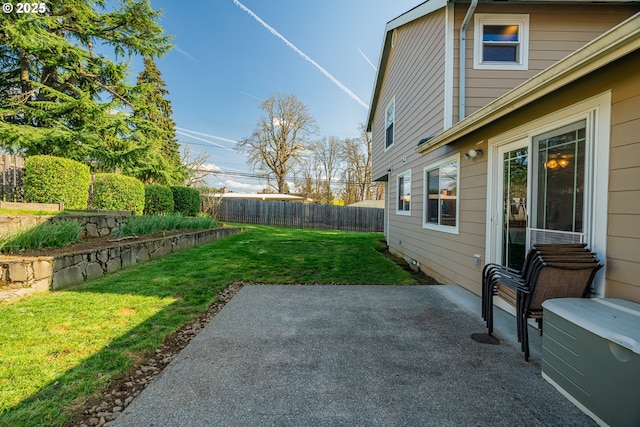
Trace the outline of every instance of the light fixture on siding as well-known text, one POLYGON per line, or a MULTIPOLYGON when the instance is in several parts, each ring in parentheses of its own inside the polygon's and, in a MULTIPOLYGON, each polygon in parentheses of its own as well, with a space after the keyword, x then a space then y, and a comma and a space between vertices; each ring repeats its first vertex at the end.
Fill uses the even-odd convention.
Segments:
POLYGON ((482 150, 480 149, 471 149, 466 153, 464 155, 465 159, 469 160, 470 159, 475 159, 479 156, 482 155, 482 150))

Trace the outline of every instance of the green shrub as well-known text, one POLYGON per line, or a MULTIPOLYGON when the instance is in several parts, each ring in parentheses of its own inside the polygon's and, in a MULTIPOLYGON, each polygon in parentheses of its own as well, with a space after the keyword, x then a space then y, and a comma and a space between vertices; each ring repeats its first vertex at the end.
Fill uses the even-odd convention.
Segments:
POLYGON ((186 216, 195 216, 200 212, 201 204, 200 194, 197 190, 187 187, 175 186, 170 188, 173 193, 174 207, 174 211, 186 216))
POLYGON ((161 214, 172 214, 174 209, 173 191, 168 187, 159 185, 145 185, 145 203, 144 212, 146 215, 161 214))
POLYGON ((45 203, 64 203, 64 209, 80 210, 87 209, 89 194, 89 189, 91 180, 89 167, 73 160, 51 156, 41 155, 36 155, 25 158, 25 176, 24 180, 25 198, 26 202, 45 203))
POLYGON ((91 205, 93 209, 116 210, 125 210, 134 211, 138 214, 142 214, 144 209, 145 201, 145 193, 144 184, 135 178, 113 173, 100 173, 94 175, 93 191, 91 205))

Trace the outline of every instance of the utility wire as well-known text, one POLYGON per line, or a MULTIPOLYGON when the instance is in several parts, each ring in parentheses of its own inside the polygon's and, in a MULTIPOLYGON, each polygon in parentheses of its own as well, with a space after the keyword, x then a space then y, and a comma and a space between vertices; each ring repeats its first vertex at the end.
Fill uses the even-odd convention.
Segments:
MULTIPOLYGON (((274 178, 274 176, 254 173, 234 172, 227 172, 213 171, 206 169, 195 169, 196 172, 206 173, 217 176, 230 176, 251 179, 263 179, 274 178)), ((367 184, 363 181, 350 181, 339 179, 331 179, 332 184, 358 185, 367 184)), ((311 178, 310 181, 314 183, 327 183, 330 181, 325 178, 311 178)), ((297 177, 286 176, 285 179, 293 181, 297 183, 308 180, 306 178, 302 179, 297 177)))

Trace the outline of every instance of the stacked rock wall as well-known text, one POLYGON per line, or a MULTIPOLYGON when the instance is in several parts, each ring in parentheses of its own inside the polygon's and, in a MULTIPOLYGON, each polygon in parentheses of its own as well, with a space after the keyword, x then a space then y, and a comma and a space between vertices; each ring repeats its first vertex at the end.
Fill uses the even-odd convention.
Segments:
POLYGON ((108 273, 166 255, 214 241, 241 232, 241 228, 227 227, 215 229, 203 230, 142 241, 120 243, 113 246, 54 256, 27 257, 13 256, 0 256, 0 290, 8 290, 26 288, 30 288, 34 290, 55 290, 100 277, 108 273))
POLYGON ((75 220, 79 222, 83 228, 79 234, 79 239, 102 237, 112 235, 120 228, 126 224, 130 215, 43 215, 39 216, 31 215, 12 215, 8 216, 0 216, 0 234, 12 233, 18 231, 34 227, 47 222, 54 222, 62 220, 75 220))

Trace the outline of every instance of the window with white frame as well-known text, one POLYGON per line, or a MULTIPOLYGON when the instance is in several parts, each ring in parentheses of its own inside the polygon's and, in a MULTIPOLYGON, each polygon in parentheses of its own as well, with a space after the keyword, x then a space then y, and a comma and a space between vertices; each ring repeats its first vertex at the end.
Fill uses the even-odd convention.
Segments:
POLYGON ((476 14, 474 28, 474 69, 483 69, 528 70, 529 23, 529 15, 499 14, 476 14))
POLYGON ((389 148, 393 145, 394 141, 394 136, 395 114, 395 98, 393 98, 386 108, 386 112, 385 117, 386 115, 385 136, 385 150, 389 148))
POLYGON ((402 215, 410 215, 411 203, 411 171, 409 170, 397 176, 397 206, 396 213, 402 215))
POLYGON ((424 210, 423 227, 425 228, 454 233, 458 232, 459 205, 458 200, 459 176, 459 153, 424 168, 424 210))

